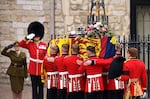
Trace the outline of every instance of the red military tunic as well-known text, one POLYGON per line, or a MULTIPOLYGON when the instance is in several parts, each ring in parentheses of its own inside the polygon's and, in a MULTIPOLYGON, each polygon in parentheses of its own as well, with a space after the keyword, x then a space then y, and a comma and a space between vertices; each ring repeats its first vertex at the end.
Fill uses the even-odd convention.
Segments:
POLYGON ((33 42, 29 41, 31 42, 28 42, 24 40, 23 39, 20 43, 19 41, 19 45, 24 48, 28 49, 30 56, 29 68, 28 71, 30 74, 40 76, 41 74, 41 65, 43 62, 43 60, 46 54, 47 44, 43 42, 39 42, 39 44, 38 45, 33 42))
POLYGON ((102 74, 103 82, 104 90, 107 90, 108 84, 108 70, 109 66, 113 59, 114 58, 103 59, 105 58, 101 58, 97 60, 96 59, 95 64, 96 64, 100 66, 103 66, 102 74))
POLYGON ((96 65, 84 66, 83 64, 79 69, 78 68, 79 72, 84 72, 85 70, 87 77, 86 79, 85 92, 89 92, 90 93, 96 91, 103 91, 104 89, 103 81, 102 77, 103 67, 105 63, 105 65, 112 61, 112 59, 107 60, 107 61, 103 59, 99 59, 98 57, 91 57, 87 60, 95 60, 96 64, 95 62, 96 65))
POLYGON ((79 56, 75 55, 70 55, 72 56, 65 57, 64 60, 64 66, 66 66, 68 73, 69 81, 68 86, 68 90, 69 92, 73 92, 84 91, 85 81, 83 73, 79 73, 78 68, 81 66, 77 64, 76 61, 78 60, 82 60, 79 56))
MULTIPOLYGON (((115 90, 123 90, 124 88, 124 81, 120 81, 115 79, 108 79, 108 71, 110 67, 110 64, 105 67, 108 67, 104 69, 104 74, 106 74, 105 77, 107 84, 106 86, 105 84, 105 89, 108 90, 112 90, 110 91, 115 90)), ((114 58, 121 57, 121 55, 115 55, 114 58)))
POLYGON ((57 88, 57 84, 58 82, 57 78, 58 76, 58 72, 55 64, 53 63, 55 62, 50 62, 49 63, 48 58, 55 58, 56 55, 50 55, 52 56, 47 56, 44 58, 43 67, 47 74, 46 80, 46 84, 48 89, 55 87, 57 88))
POLYGON ((103 80, 104 91, 105 90, 109 89, 108 88, 108 70, 113 59, 114 58, 103 59, 105 58, 99 58, 101 59, 97 59, 95 62, 95 64, 100 65, 98 66, 103 66, 102 76, 103 80))
POLYGON ((124 75, 121 75, 120 81, 121 80, 126 81, 130 80, 128 81, 132 83, 130 85, 129 88, 130 92, 130 96, 139 96, 143 94, 143 90, 146 90, 147 84, 147 74, 146 70, 145 65, 141 60, 135 59, 131 59, 125 62, 124 63, 123 69, 124 75))
POLYGON ((56 57, 55 61, 54 62, 57 68, 58 74, 59 72, 58 79, 58 89, 60 89, 67 88, 68 80, 68 73, 67 69, 64 65, 63 63, 64 59, 65 56, 69 54, 64 54, 61 56, 56 57))

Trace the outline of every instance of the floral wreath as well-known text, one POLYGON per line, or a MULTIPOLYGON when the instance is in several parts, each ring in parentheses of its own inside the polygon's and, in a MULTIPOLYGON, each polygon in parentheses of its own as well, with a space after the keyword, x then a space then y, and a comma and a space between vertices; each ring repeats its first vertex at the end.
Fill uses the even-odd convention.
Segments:
POLYGON ((88 25, 85 31, 85 34, 84 35, 88 37, 95 37, 108 36, 114 36, 114 33, 109 29, 107 25, 102 24, 99 22, 97 22, 97 23, 93 25, 93 24, 88 25))
POLYGON ((97 23, 93 25, 94 24, 89 24, 84 30, 81 28, 78 30, 82 31, 78 34, 75 34, 75 32, 70 33, 69 36, 71 37, 75 37, 79 36, 77 37, 91 38, 99 38, 103 36, 115 36, 115 34, 110 30, 108 26, 101 23, 102 22, 97 22, 97 23))

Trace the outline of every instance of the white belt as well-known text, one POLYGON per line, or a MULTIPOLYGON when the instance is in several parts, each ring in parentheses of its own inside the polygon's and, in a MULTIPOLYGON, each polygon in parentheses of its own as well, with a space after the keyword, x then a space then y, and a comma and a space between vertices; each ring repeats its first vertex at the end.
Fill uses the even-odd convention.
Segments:
POLYGON ((64 77, 69 73, 66 71, 64 72, 59 72, 59 75, 63 76, 62 77, 59 82, 60 82, 60 89, 63 89, 63 87, 67 87, 66 83, 67 77, 64 77))
POLYGON ((75 75, 70 75, 67 77, 72 78, 82 77, 84 75, 82 74, 73 74, 75 75))
POLYGON ((47 72, 47 74, 49 78, 47 80, 47 88, 50 89, 51 87, 51 82, 52 84, 53 87, 56 86, 57 82, 56 83, 57 79, 57 76, 55 75, 59 73, 57 72, 47 72), (53 79, 53 82, 50 80, 53 79), (53 76, 55 77, 52 77, 53 76))
MULTIPOLYGON (((87 75, 88 80, 89 78, 88 85, 88 92, 90 93, 92 91, 92 85, 94 89, 94 82, 93 85, 92 84, 92 79, 94 78, 101 77, 103 75, 101 74, 96 74, 94 75, 87 75)), ((100 85, 98 83, 98 86, 97 86, 100 91, 100 85)))
POLYGON ((59 72, 59 75, 64 75, 69 73, 66 71, 64 72, 59 72))
POLYGON ((116 89, 119 89, 119 81, 115 79, 114 80, 116 89))
POLYGON ((53 75, 58 74, 58 72, 47 72, 47 75, 53 75))
POLYGON ((68 87, 69 91, 69 92, 76 91, 80 91, 81 89, 80 80, 78 80, 77 81, 78 77, 82 77, 84 75, 82 74, 77 74, 73 75, 69 75, 70 80, 69 83, 69 89, 68 87), (73 79, 74 79, 74 80, 73 81, 73 79), (75 79, 76 79, 76 80, 75 80, 75 79))
POLYGON ((30 58, 31 61, 41 63, 44 61, 39 59, 30 58))
POLYGON ((87 75, 87 78, 92 78, 101 77, 103 75, 101 74, 96 74, 94 75, 87 75))
POLYGON ((114 78, 115 87, 118 91, 118 89, 123 89, 124 87, 124 81, 119 81, 115 79, 114 78))

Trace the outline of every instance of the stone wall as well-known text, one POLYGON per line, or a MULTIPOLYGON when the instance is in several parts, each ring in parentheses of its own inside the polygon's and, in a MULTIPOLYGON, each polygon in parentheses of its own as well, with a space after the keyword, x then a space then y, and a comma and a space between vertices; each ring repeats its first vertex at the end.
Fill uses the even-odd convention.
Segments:
MULTIPOLYGON (((87 20, 87 11, 89 3, 90 0, 56 0, 55 9, 55 33, 57 34, 68 32, 73 30, 77 30, 77 28, 81 25, 86 26, 87 20)), ((106 7, 106 11, 109 18, 108 17, 109 23, 109 25, 113 32, 114 32, 118 35, 123 34, 121 35, 125 35, 129 34, 130 16, 129 18, 130 8, 130 0, 105 0, 106 7)))
MULTIPOLYGON (((50 15, 49 17, 50 9, 50 1, 48 0, 0 0, 0 50, 2 50, 4 46, 5 46, 17 40, 20 40, 24 38, 27 33, 27 27, 30 22, 35 21, 39 21, 43 23, 45 27, 45 35, 43 40, 47 42, 49 42, 48 41, 50 37, 48 32, 50 25, 49 27, 50 15)), ((6 57, 5 57, 0 54, 0 82, 8 82, 7 78, 9 77, 5 74, 5 73, 10 63, 10 60, 6 57), (5 79, 7 80, 4 80, 5 79)), ((23 50, 26 51, 27 53, 27 50, 23 50)), ((27 56, 29 56, 28 53, 27 56)))
POLYGON ((69 32, 75 30, 80 26, 78 25, 84 24, 85 26, 86 22, 87 8, 88 4, 88 0, 56 0, 57 4, 55 6, 56 10, 55 8, 55 29, 56 33, 62 33, 69 32))
POLYGON ((112 30, 118 35, 125 35, 127 36, 129 34, 130 30, 130 0, 109 0, 108 6, 109 18, 109 23, 111 24, 109 24, 112 30))
MULTIPOLYGON (((4 46, 8 45, 16 40, 21 40, 27 33, 27 27, 30 22, 35 21, 39 21, 43 23, 45 27, 45 35, 43 39, 47 43, 50 39, 50 32, 51 34, 50 25, 50 21, 54 21, 54 32, 56 34, 61 34, 75 30, 81 25, 86 26, 87 11, 89 3, 90 0, 0 0, 0 50, 2 50, 4 46), (51 20, 52 17, 50 16, 51 12, 52 9, 50 5, 51 5, 52 1, 54 1, 54 19, 56 20, 51 20)), ((109 17, 109 23, 110 27, 114 33, 115 32, 118 35, 125 35, 129 34, 129 27, 130 21, 129 17, 130 9, 130 0, 105 0, 106 6, 107 14, 109 17)), ((5 73, 8 66, 10 62, 9 59, 1 55, 0 56, 0 82, 4 82, 4 83, 8 82, 8 77, 5 73)), ((27 52, 27 49, 23 51, 27 52)))

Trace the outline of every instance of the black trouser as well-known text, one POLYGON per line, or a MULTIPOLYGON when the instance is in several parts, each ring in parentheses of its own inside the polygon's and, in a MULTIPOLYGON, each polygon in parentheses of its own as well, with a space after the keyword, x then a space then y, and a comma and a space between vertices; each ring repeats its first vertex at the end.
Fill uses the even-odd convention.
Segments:
POLYGON ((108 90, 104 90, 103 93, 103 99, 109 99, 108 92, 108 90))
POLYGON ((103 99, 103 91, 99 91, 97 92, 87 93, 85 94, 86 96, 85 95, 86 99, 103 99))
POLYGON ((66 99, 84 99, 84 92, 82 91, 78 92, 71 92, 68 94, 68 98, 66 99))
POLYGON ((129 99, 140 99, 140 96, 133 96, 129 99))
POLYGON ((43 99, 43 95, 44 91, 43 93, 43 87, 44 85, 41 81, 41 76, 30 75, 31 79, 32 87, 32 99, 43 99))
POLYGON ((47 89, 47 99, 57 99, 57 88, 49 88, 51 89, 47 89))
POLYGON ((108 93, 107 97, 108 95, 108 99, 123 99, 124 91, 125 90, 109 90, 108 93))
POLYGON ((65 89, 58 89, 57 98, 58 99, 66 99, 67 97, 67 88, 63 88, 65 89))

